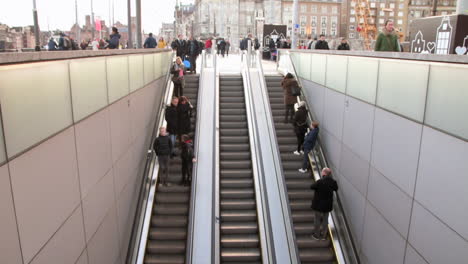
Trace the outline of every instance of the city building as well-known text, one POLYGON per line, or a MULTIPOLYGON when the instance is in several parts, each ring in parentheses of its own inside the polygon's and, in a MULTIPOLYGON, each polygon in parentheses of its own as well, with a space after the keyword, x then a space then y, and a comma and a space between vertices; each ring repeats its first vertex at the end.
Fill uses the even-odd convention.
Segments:
MULTIPOLYGON (((432 16, 442 16, 454 14, 456 13, 456 8, 457 0, 442 0, 438 1, 426 0, 410 0, 409 3, 407 20, 408 18, 408 25, 415 19, 432 16)), ((405 35, 409 37, 409 26, 408 27, 405 35)))
POLYGON ((195 9, 195 5, 191 4, 181 4, 177 3, 175 9, 174 13, 175 21, 175 36, 179 35, 180 34, 184 36, 184 37, 188 37, 192 35, 194 35, 194 21, 195 17, 194 15, 195 9))
POLYGON ((162 23, 159 34, 159 37, 163 37, 166 42, 170 42, 174 37, 174 23, 162 23))

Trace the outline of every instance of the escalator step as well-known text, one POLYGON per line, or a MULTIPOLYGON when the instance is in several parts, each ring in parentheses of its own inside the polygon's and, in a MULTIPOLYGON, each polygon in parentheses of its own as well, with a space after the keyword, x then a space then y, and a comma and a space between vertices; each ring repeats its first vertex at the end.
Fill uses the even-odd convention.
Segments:
POLYGON ((150 240, 185 240, 187 236, 187 230, 184 228, 163 228, 165 229, 160 228, 156 228, 154 229, 150 229, 149 236, 150 240))
POLYGON ((178 241, 165 241, 153 240, 149 240, 147 246, 147 251, 154 254, 161 253, 166 254, 170 253, 175 254, 181 254, 185 253, 185 242, 184 240, 178 241))
POLYGON ((224 210, 231 210, 250 209, 255 209, 256 205, 255 201, 252 199, 244 199, 235 198, 231 199, 223 199, 221 202, 221 209, 224 210))
POLYGON ((187 226, 187 217, 185 216, 169 216, 157 215, 152 217, 151 222, 151 226, 154 227, 182 227, 186 228, 187 226))
POLYGON ((232 261, 242 262, 261 261, 261 254, 259 249, 257 248, 222 248, 221 251, 221 260, 224 262, 234 262, 232 261))
POLYGON ((256 221, 257 217, 256 211, 254 210, 229 210, 221 212, 221 219, 222 221, 233 222, 243 222, 256 221))
POLYGON ((155 255, 151 255, 147 254, 145 257, 144 263, 147 264, 184 264, 185 262, 185 258, 183 254, 177 255, 161 254, 155 255))
POLYGON ((259 239, 258 235, 244 234, 225 234, 221 236, 221 247, 226 248, 248 248, 259 247, 260 245, 259 239))

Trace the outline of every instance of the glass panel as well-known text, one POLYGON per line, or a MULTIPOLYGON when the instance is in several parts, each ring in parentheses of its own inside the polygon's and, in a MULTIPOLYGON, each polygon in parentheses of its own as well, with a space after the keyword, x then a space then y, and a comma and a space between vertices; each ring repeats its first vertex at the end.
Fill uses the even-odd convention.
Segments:
POLYGON ((425 123, 461 137, 468 141, 468 124, 467 120, 468 112, 468 66, 462 65, 436 64, 431 64, 426 112, 425 123))
POLYGON ((376 59, 361 58, 349 57, 348 65, 347 84, 347 89, 346 93, 351 96, 363 100, 372 104, 375 104, 376 97, 376 93, 378 70, 378 65, 379 61, 376 59))
POLYGON ((424 111, 425 105, 429 66, 427 63, 412 62, 401 60, 380 60, 378 90, 377 105, 394 112, 405 116, 417 121, 422 122, 424 117, 424 111))
POLYGON ((72 124, 72 109, 71 105, 69 81, 68 61, 27 64, 8 66, 2 66, 0 69, 0 101, 2 109, 3 121, 6 143, 8 157, 11 157, 32 146, 72 124))
POLYGON ((143 56, 141 55, 132 55, 134 56, 129 56, 129 71, 130 91, 132 92, 143 87, 144 85, 143 74, 144 76, 143 69, 143 56))
POLYGON ((290 53, 291 58, 292 62, 293 63, 296 70, 297 75, 300 76, 300 69, 301 67, 299 58, 299 54, 297 53, 290 53))
POLYGON ((106 62, 107 64, 107 81, 108 87, 109 103, 112 103, 125 96, 129 94, 128 68, 128 56, 119 56, 117 57, 108 57, 106 62))
POLYGON ((148 54, 144 55, 144 84, 146 85, 153 81, 154 79, 154 55, 152 54, 148 54))
POLYGON ((154 67, 154 77, 155 79, 159 79, 162 75, 161 63, 162 61, 162 53, 157 53, 153 55, 154 67))
POLYGON ((312 54, 311 67, 311 79, 312 81, 322 85, 325 85, 326 62, 326 55, 318 54, 312 54))
POLYGON ((296 54, 300 56, 300 65, 299 74, 303 79, 310 80, 311 66, 311 54, 303 53, 301 54, 296 54))
POLYGON ((105 58, 101 59, 82 59, 70 61, 70 71, 72 94, 74 121, 77 122, 80 120, 104 107, 108 104, 106 77, 105 58))
POLYGON ((326 86, 342 93, 345 93, 346 87, 346 77, 347 71, 348 57, 344 56, 328 56, 327 60, 326 75, 326 86))
POLYGON ((3 132, 1 118, 0 116, 0 163, 2 163, 6 161, 6 151, 4 139, 3 134, 3 132))

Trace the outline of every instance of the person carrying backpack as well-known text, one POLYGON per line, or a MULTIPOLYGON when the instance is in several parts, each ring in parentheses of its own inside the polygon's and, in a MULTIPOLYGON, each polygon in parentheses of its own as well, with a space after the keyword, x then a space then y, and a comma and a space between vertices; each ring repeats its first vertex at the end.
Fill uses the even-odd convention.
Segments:
POLYGON ((192 139, 186 134, 184 134, 181 138, 181 156, 182 164, 181 162, 182 168, 182 180, 181 184, 185 185, 185 186, 189 185, 192 179, 192 175, 193 163, 197 161, 196 160, 194 154, 194 148, 192 139))

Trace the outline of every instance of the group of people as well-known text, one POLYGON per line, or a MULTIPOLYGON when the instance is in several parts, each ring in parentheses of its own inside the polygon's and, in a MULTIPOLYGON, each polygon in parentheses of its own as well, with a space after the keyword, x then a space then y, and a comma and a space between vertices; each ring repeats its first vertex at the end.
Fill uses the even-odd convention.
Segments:
POLYGON ((143 48, 156 48, 163 49, 167 47, 167 44, 163 37, 160 37, 158 41, 154 38, 152 33, 149 33, 148 36, 143 45, 143 48))
POLYGON ((90 45, 92 50, 109 49, 117 49, 121 48, 120 40, 121 36, 118 31, 117 27, 113 27, 112 32, 106 40, 102 39, 88 40, 89 41, 83 40, 79 45, 72 37, 68 36, 64 33, 60 33, 60 37, 57 44, 54 38, 50 38, 48 44, 48 51, 54 51, 58 50, 62 51, 67 50, 87 50, 90 45))
MULTIPOLYGON (((285 114, 284 122, 293 124, 294 129, 297 139, 297 149, 292 153, 295 155, 303 155, 303 162, 302 167, 298 169, 300 173, 307 173, 309 165, 309 154, 314 148, 318 138, 319 128, 319 123, 314 121, 309 127, 307 124, 307 109, 304 101, 299 102, 296 113, 294 110, 294 106, 297 101, 297 97, 293 93, 293 89, 300 87, 292 74, 288 73, 281 82, 284 94, 285 114), (308 128, 311 130, 307 133, 308 128)), ((338 190, 337 182, 331 177, 331 169, 325 167, 322 171, 322 178, 311 185, 310 188, 314 190, 314 197, 311 206, 314 212, 314 226, 312 238, 316 240, 321 240, 326 239, 328 228, 328 216, 333 208, 333 193, 338 190)))
POLYGON ((190 64, 190 68, 185 70, 196 74, 196 61, 198 57, 202 52, 206 45, 201 41, 197 40, 192 37, 188 39, 184 39, 182 35, 178 35, 178 38, 173 40, 171 44, 171 47, 176 54, 176 56, 181 58, 181 61, 188 60, 190 64))
POLYGON ((181 184, 188 185, 191 180, 193 164, 196 160, 194 156, 193 145, 193 141, 189 135, 191 131, 191 123, 190 119, 192 115, 193 108, 188 97, 182 96, 179 97, 173 97, 170 105, 166 107, 165 115, 165 119, 167 123, 167 127, 161 127, 159 135, 153 144, 153 148, 158 158, 158 160, 162 174, 160 184, 166 186, 171 185, 168 182, 169 167, 170 159, 178 155, 176 149, 178 139, 179 141, 180 156, 182 161, 182 179, 181 184))

